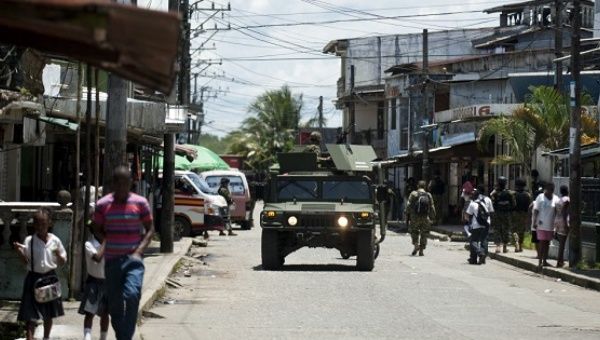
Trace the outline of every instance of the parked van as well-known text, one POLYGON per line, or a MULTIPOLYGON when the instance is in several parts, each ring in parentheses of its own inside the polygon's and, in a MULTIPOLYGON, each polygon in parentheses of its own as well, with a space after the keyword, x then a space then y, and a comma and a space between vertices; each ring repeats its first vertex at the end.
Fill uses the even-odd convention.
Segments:
POLYGON ((205 181, 197 174, 190 171, 175 171, 174 212, 174 235, 176 240, 183 236, 193 236, 201 234, 205 231, 224 229, 224 216, 227 206, 227 204, 224 198, 215 194, 205 181))
POLYGON ((254 207, 253 199, 250 194, 249 186, 245 174, 237 170, 215 170, 211 171, 207 171, 200 174, 214 193, 217 192, 222 178, 227 177, 230 181, 229 185, 234 204, 230 211, 231 219, 233 223, 238 223, 242 229, 251 229, 253 225, 253 219, 252 214, 254 207))

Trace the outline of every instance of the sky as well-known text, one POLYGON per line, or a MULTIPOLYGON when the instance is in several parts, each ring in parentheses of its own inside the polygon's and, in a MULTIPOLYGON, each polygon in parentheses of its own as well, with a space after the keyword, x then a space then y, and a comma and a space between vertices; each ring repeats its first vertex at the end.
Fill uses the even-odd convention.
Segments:
MULTIPOLYGON (((422 0, 418 1, 390 0, 351 1, 347 0, 231 0, 231 11, 220 12, 214 18, 207 18, 214 12, 208 11, 196 11, 192 18, 192 28, 196 28, 205 20, 204 29, 219 27, 219 31, 198 31, 192 42, 192 48, 204 47, 192 54, 193 73, 198 73, 197 88, 208 87, 208 97, 205 102, 206 122, 203 132, 223 136, 239 127, 241 122, 248 116, 248 105, 261 93, 288 85, 294 94, 303 96, 302 120, 306 121, 317 114, 318 96, 324 96, 323 112, 329 127, 339 127, 341 123, 341 111, 335 109, 334 101, 337 89, 336 83, 340 75, 340 58, 321 53, 327 42, 338 39, 421 32, 425 27, 431 31, 459 28, 498 26, 499 19, 497 14, 487 15, 480 10, 517 1, 487 0, 422 0), (421 15, 410 18, 381 20, 381 16, 403 16, 421 15), (451 12, 455 14, 422 16, 426 14, 451 12), (347 22, 361 18, 370 20, 347 22)), ((168 4, 168 0, 138 0, 138 6, 165 10, 168 4)), ((216 8, 227 7, 227 0, 210 1, 206 0, 197 4, 200 9, 211 8, 213 1, 216 8)))

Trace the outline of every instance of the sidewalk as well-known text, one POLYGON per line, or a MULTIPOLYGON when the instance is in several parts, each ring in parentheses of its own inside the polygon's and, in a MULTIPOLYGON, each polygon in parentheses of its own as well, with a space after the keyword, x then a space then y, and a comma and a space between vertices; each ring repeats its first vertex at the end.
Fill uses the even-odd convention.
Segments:
MULTIPOLYGON (((142 311, 146 311, 150 309, 154 301, 163 291, 165 287, 165 281, 174 269, 182 257, 186 255, 192 244, 192 238, 184 238, 174 244, 174 252, 171 254, 161 254, 159 251, 160 247, 159 242, 153 242, 147 250, 144 258, 145 270, 142 297, 140 303, 138 321, 142 316, 142 311)), ((51 339, 70 340, 79 340, 83 338, 83 316, 77 313, 79 306, 79 301, 64 301, 65 316, 55 319, 51 335, 51 339)), ((0 320, 15 322, 18 309, 18 304, 12 304, 8 306, 0 308, 0 320)), ((99 336, 99 319, 95 317, 92 337, 96 340, 99 336)), ((43 326, 36 327, 35 337, 41 339, 43 335, 43 326)), ((112 329, 110 329, 108 339, 115 339, 112 329)), ((135 338, 139 339, 137 332, 135 338)))
MULTIPOLYGON (((541 275, 552 277, 586 288, 600 291, 600 270, 580 270, 576 269, 549 267, 543 267, 541 275)), ((498 254, 490 252, 490 258, 518 267, 522 269, 538 273, 538 260, 535 258, 537 253, 533 250, 524 249, 522 253, 517 253, 511 252, 504 254, 499 252, 498 254)), ((550 264, 554 265, 556 264, 556 260, 549 260, 550 264)))

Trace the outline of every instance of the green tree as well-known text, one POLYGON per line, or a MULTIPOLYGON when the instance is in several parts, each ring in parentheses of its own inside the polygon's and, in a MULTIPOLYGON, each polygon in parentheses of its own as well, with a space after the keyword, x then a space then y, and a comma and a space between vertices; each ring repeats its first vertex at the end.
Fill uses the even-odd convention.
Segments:
MULTIPOLYGON (((569 98, 549 86, 529 87, 530 93, 526 96, 524 105, 514 110, 512 116, 503 116, 489 120, 484 124, 479 132, 479 146, 486 150, 492 137, 496 136, 500 137, 508 144, 511 151, 509 155, 500 155, 493 161, 497 164, 518 164, 523 166, 526 171, 530 170, 533 157, 537 148, 541 147, 545 150, 554 150, 566 147, 569 143, 570 109, 569 98)), ((582 113, 583 143, 598 139, 597 120, 586 113, 582 113)), ((592 101, 590 95, 584 94, 582 100, 583 105, 590 105, 592 101)))
POLYGON ((288 86, 284 86, 280 89, 268 91, 259 96, 250 104, 248 111, 253 116, 246 118, 243 122, 240 130, 230 134, 231 141, 230 152, 246 156, 248 165, 258 172, 265 172, 276 160, 276 153, 289 151, 293 147, 296 134, 300 125, 301 112, 303 103, 302 95, 294 95, 288 86))

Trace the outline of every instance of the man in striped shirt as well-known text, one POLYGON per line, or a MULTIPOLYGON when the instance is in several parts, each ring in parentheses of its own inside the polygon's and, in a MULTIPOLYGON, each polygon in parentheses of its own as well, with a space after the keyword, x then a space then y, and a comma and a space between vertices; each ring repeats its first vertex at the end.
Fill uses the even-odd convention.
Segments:
POLYGON ((103 234, 105 239, 103 254, 105 258, 106 291, 108 298, 108 306, 112 324, 117 340, 130 340, 134 335, 145 267, 142 258, 144 251, 149 244, 154 233, 153 219, 148 201, 143 197, 131 192, 131 176, 128 167, 121 166, 116 168, 113 174, 113 192, 105 196, 97 202, 93 219, 96 230, 103 234))

